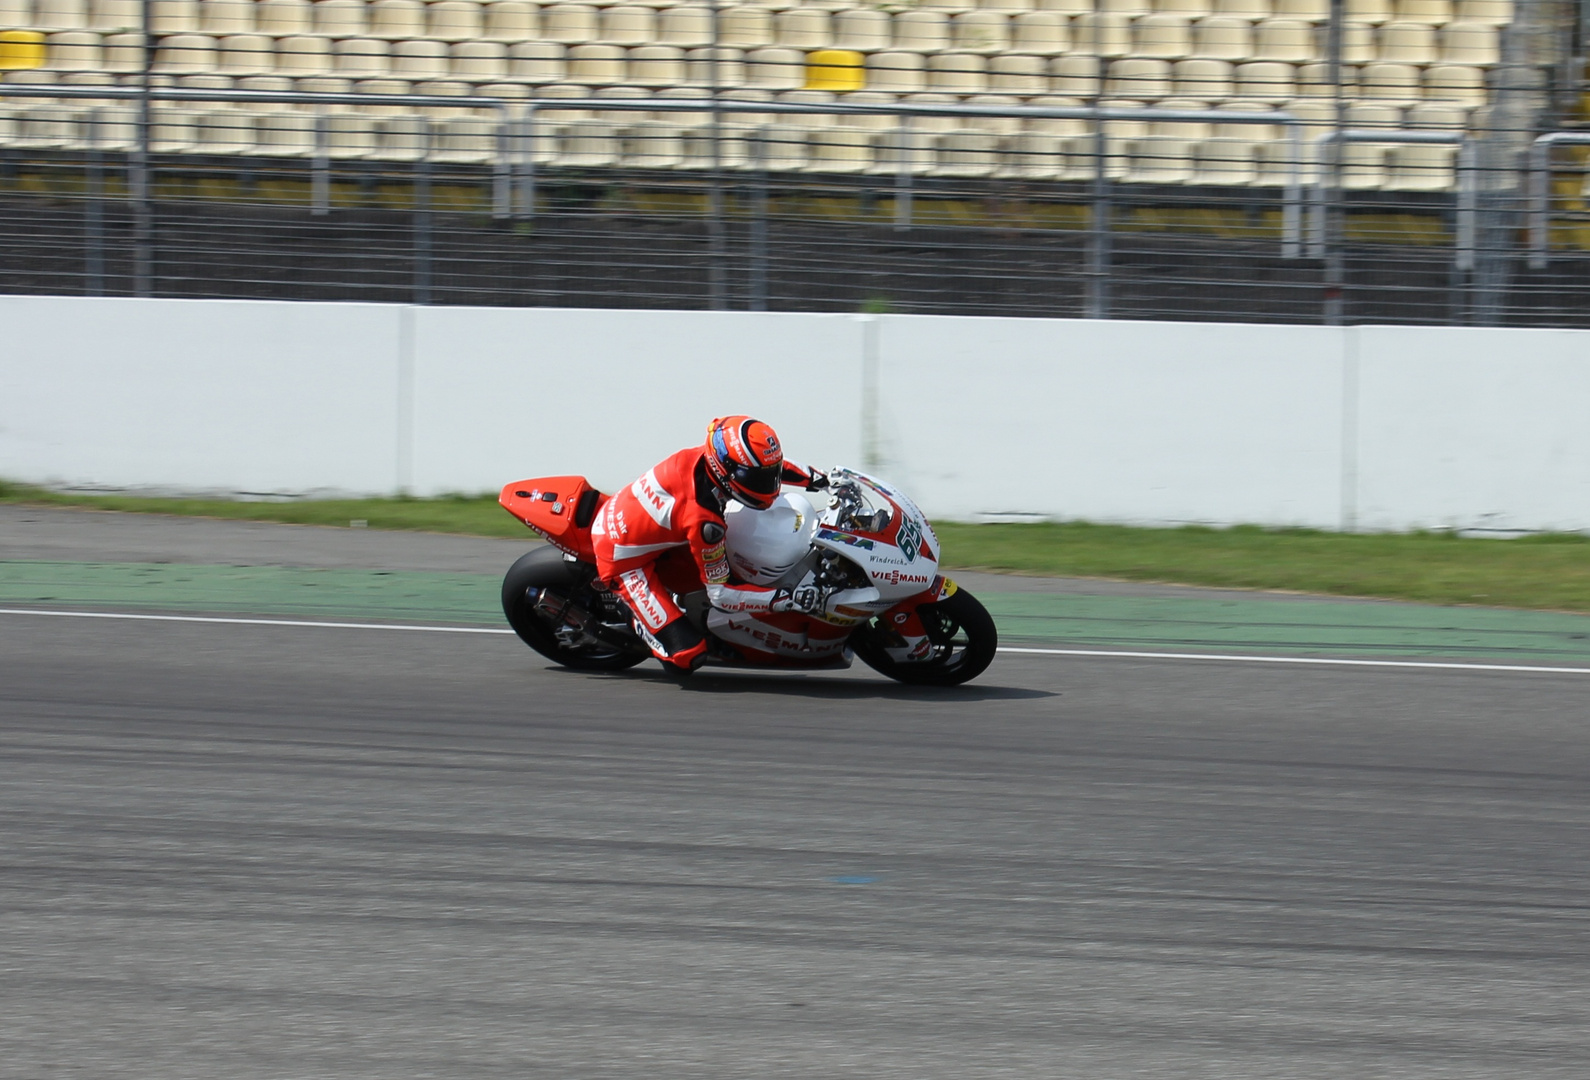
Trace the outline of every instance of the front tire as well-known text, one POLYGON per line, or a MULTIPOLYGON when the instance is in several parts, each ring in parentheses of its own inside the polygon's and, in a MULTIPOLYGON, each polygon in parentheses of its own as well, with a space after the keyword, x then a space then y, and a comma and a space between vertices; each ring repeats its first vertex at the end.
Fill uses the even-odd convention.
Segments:
POLYGON ((599 643, 570 646, 558 637, 553 628, 537 611, 527 592, 531 589, 549 589, 566 598, 580 602, 586 599, 582 594, 592 591, 572 570, 577 564, 570 564, 556 548, 547 545, 529 552, 516 561, 505 576, 502 589, 502 604, 507 621, 521 639, 535 651, 561 665, 575 670, 616 671, 632 667, 647 658, 643 653, 615 649, 599 643))
POLYGON ((917 608, 934 648, 934 656, 922 661, 897 661, 886 652, 886 634, 892 633, 875 621, 860 628, 850 639, 850 645, 858 657, 875 671, 908 685, 948 687, 962 684, 978 676, 989 666, 997 652, 998 634, 994 621, 980 601, 962 588, 944 600, 917 608))

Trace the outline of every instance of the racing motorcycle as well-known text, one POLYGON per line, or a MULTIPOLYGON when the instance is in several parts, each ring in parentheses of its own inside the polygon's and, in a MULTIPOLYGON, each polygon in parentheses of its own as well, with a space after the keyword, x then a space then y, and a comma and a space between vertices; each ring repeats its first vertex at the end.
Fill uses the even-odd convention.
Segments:
MULTIPOLYGON (((757 511, 732 502, 725 512, 727 557, 734 575, 746 582, 780 588, 815 585, 831 592, 831 602, 815 612, 729 613, 711 608, 694 560, 684 545, 663 555, 655 568, 684 613, 711 643, 707 664, 784 670, 849 667, 853 655, 878 672, 906 684, 952 687, 978 676, 994 658, 999 640, 993 620, 979 600, 938 572, 940 544, 927 520, 908 498, 879 479, 847 468, 831 471, 827 505, 819 512, 804 495, 785 491, 768 510, 757 511)), ((520 480, 502 489, 499 504, 548 542, 518 559, 504 578, 501 603, 509 623, 527 646, 571 669, 617 671, 652 657, 623 601, 599 580, 589 527, 608 498, 577 475, 520 480)))

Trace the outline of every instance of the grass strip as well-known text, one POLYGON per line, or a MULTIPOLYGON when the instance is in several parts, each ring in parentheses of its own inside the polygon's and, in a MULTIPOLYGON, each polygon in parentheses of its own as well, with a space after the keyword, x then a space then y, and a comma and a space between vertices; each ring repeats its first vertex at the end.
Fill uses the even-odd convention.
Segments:
MULTIPOLYGON (((1574 534, 1546 534, 1511 540, 1471 539, 1447 533, 1351 534, 1260 527, 1147 529, 1079 523, 985 524, 937 524, 946 566, 1046 575, 1072 576, 1460 604, 1590 612, 1590 537, 1574 534)), ((270 502, 58 493, 0 482, 0 502, 345 527, 358 520, 371 528, 521 538, 525 529, 497 506, 494 496, 281 501, 270 502)))

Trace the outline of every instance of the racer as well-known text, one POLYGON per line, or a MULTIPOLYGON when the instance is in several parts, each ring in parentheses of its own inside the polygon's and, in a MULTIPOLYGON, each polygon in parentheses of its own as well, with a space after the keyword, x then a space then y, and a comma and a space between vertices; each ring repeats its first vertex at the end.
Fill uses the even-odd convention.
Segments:
POLYGON ((810 575, 793 590, 732 582, 725 544, 727 533, 724 512, 730 498, 758 511, 770 508, 786 483, 814 491, 828 487, 828 476, 784 458, 778 437, 769 425, 745 415, 712 419, 704 445, 676 452, 610 498, 591 527, 600 580, 622 598, 634 616, 635 629, 662 662, 682 671, 692 671, 705 660, 709 643, 676 604, 657 571, 658 560, 687 546, 712 607, 735 613, 798 611, 810 613, 821 608, 833 590, 815 584, 810 575))

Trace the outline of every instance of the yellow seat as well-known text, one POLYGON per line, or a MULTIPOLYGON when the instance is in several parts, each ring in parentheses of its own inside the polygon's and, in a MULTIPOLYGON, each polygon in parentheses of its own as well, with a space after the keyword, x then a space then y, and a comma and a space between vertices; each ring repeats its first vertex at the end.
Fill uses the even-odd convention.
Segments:
POLYGON ((804 88, 808 90, 820 90, 834 92, 848 92, 862 89, 865 84, 864 56, 860 52, 835 49, 821 49, 808 54, 804 88))
POLYGON ((44 67, 46 59, 45 35, 39 32, 11 30, 0 32, 0 70, 24 70, 44 67))

